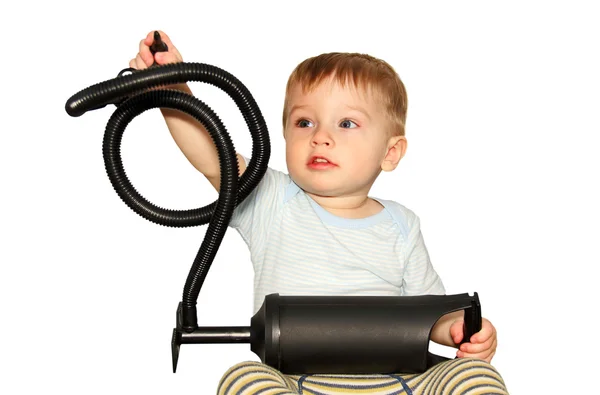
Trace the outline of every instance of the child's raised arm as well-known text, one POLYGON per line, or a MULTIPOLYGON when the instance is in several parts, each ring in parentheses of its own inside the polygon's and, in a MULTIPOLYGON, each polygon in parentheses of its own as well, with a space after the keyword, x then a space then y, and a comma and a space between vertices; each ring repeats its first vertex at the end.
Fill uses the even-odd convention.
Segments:
MULTIPOLYGON (((220 170, 218 156, 216 147, 205 127, 193 117, 177 110, 161 108, 161 112, 169 130, 176 143, 190 163, 207 178, 218 192, 220 187, 220 170)), ((144 39, 140 41, 138 54, 129 63, 129 67, 140 70, 145 69, 155 62, 160 65, 174 63, 183 62, 182 56, 166 34, 159 30, 162 41, 168 46, 168 52, 158 52, 153 56, 150 50, 154 37, 154 31, 150 32, 144 39)), ((167 88, 183 91, 191 95, 193 94, 187 84, 178 84, 167 88)), ((237 157, 239 165, 239 176, 244 173, 246 166, 244 160, 238 152, 237 157)))

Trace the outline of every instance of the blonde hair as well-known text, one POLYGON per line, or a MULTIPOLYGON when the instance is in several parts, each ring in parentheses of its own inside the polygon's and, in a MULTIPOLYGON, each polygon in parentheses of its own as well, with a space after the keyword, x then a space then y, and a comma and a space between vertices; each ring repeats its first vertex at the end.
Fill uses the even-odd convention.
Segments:
POLYGON ((334 77, 342 87, 351 82, 357 90, 359 87, 373 94, 383 106, 391 124, 389 136, 404 136, 407 108, 407 94, 404 85, 395 71, 387 62, 369 55, 356 53, 335 53, 323 54, 306 59, 296 67, 289 77, 286 90, 283 113, 283 126, 285 130, 288 119, 290 91, 299 83, 302 87, 304 92, 310 91, 321 82, 330 77, 334 77))

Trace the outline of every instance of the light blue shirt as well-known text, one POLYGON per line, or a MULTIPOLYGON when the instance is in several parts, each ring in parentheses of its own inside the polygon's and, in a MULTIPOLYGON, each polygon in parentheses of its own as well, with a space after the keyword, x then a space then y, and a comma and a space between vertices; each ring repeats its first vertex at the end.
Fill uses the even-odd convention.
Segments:
POLYGON ((254 314, 260 308, 266 295, 273 293, 284 295, 398 295, 446 294, 443 284, 432 265, 421 233, 418 217, 410 210, 396 202, 374 198, 385 208, 375 215, 360 219, 351 219, 339 217, 326 211, 293 182, 288 174, 269 168, 260 183, 235 210, 229 225, 236 229, 249 247, 254 270, 254 314))

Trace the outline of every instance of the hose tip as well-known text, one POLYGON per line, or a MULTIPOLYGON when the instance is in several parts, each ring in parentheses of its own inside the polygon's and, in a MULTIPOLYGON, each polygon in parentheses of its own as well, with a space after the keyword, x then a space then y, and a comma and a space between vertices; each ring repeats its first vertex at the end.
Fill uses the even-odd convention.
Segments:
POLYGON ((168 46, 163 42, 161 37, 159 31, 155 31, 154 34, 154 40, 150 47, 150 50, 153 55, 157 52, 164 52, 168 51, 168 46))
POLYGON ((70 99, 66 102, 65 106, 65 110, 69 116, 73 117, 78 117, 82 115, 83 113, 80 109, 76 100, 70 99))

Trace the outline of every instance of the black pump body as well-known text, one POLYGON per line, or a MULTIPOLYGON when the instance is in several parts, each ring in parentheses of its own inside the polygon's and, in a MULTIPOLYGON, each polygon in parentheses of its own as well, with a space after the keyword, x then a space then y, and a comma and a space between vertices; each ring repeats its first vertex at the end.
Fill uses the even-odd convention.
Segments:
MULTIPOLYGON (((112 103, 118 107, 107 124, 103 144, 103 155, 108 176, 116 192, 131 209, 146 219, 164 226, 183 227, 209 224, 203 241, 189 273, 177 311, 176 325, 172 339, 173 373, 176 369, 181 344, 198 343, 250 343, 253 351, 266 363, 286 373, 357 373, 420 372, 445 358, 427 353, 430 329, 443 314, 465 309, 465 341, 482 326, 478 295, 469 295, 397 297, 372 297, 290 296, 268 295, 260 311, 252 318, 250 327, 198 327, 196 305, 200 290, 226 231, 234 208, 245 199, 264 176, 270 155, 269 135, 263 116, 248 89, 236 78, 224 70, 205 64, 184 62, 159 66, 155 64, 145 70, 123 69, 117 78, 93 85, 73 95, 65 105, 66 112, 74 118, 112 103), (139 194, 125 174, 120 153, 120 146, 124 130, 134 117, 151 108, 172 108, 189 114, 204 125, 216 146, 220 164, 220 192, 217 201, 202 208, 187 210, 170 210, 156 206, 139 194), (225 91, 234 101, 244 117, 253 141, 251 159, 242 177, 238 177, 238 166, 234 146, 222 122, 208 106, 196 98, 179 91, 150 89, 163 85, 172 85, 190 81, 198 81, 211 84, 225 91)), ((155 42, 151 49, 153 53, 169 50, 155 31, 155 42)))
POLYGON ((329 374, 416 373, 424 372, 433 365, 448 359, 428 352, 431 329, 441 316, 455 311, 464 310, 464 342, 481 329, 481 311, 478 294, 471 296, 467 294, 450 295, 394 296, 281 296, 277 294, 267 295, 261 309, 252 317, 250 327, 199 327, 188 333, 178 324, 174 330, 172 344, 174 371, 176 368, 180 345, 196 343, 250 343, 252 351, 259 356, 262 362, 286 374, 307 374, 316 373, 329 374))

